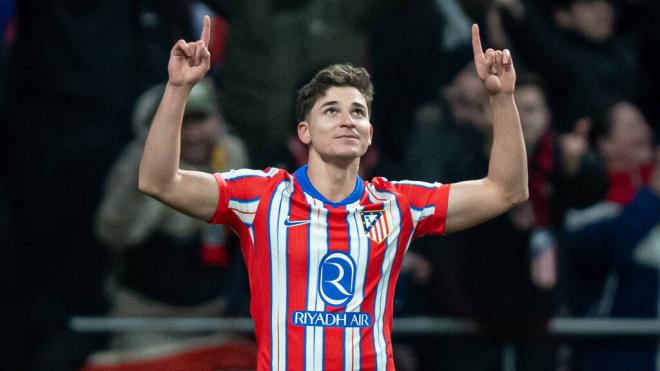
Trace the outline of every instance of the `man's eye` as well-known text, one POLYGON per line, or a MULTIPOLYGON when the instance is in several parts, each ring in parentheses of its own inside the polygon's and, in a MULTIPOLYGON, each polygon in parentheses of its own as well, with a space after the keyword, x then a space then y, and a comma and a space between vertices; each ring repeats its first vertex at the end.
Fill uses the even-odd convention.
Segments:
POLYGON ((325 111, 326 114, 334 114, 338 111, 336 109, 331 107, 332 108, 327 108, 325 111))
POLYGON ((365 111, 361 109, 357 109, 353 111, 353 114, 356 116, 364 117, 365 115, 365 111))

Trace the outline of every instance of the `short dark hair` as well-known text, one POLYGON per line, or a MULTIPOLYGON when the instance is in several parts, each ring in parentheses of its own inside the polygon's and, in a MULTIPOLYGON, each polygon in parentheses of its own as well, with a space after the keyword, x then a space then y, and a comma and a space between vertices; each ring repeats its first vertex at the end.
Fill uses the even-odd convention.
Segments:
POLYGON ((366 101, 369 112, 371 112, 371 105, 373 98, 373 87, 368 73, 366 69, 362 67, 355 67, 350 64, 334 64, 321 70, 304 86, 298 92, 296 112, 296 117, 298 121, 304 121, 307 115, 311 110, 316 101, 325 94, 330 87, 354 87, 363 95, 366 101))

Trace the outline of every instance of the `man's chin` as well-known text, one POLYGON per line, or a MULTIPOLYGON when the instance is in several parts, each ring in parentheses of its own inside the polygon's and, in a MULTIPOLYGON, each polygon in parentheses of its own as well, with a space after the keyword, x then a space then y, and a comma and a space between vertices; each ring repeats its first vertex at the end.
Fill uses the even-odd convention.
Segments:
POLYGON ((338 163, 349 164, 358 159, 361 158, 364 153, 356 150, 354 151, 343 151, 332 155, 327 157, 333 162, 338 163))

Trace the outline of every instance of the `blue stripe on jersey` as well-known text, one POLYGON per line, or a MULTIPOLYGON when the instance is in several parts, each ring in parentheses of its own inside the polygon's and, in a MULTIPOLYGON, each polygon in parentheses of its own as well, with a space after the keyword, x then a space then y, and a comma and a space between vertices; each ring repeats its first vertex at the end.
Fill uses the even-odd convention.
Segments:
POLYGON ((229 201, 233 201, 239 203, 251 203, 259 201, 261 197, 259 196, 251 199, 229 198, 229 201))
MULTIPOLYGON (((379 345, 382 349, 381 353, 377 352, 375 353, 377 358, 376 366, 378 369, 378 358, 384 356, 384 367, 387 368, 387 346, 384 331, 384 324, 383 324, 387 303, 388 288, 396 255, 400 233, 399 231, 393 244, 387 244, 387 247, 384 253, 383 262, 381 266, 381 282, 383 283, 382 287, 384 291, 381 295, 379 308, 383 311, 379 309, 378 313, 374 310, 373 328, 374 342, 374 352, 376 341, 379 341, 379 345), (386 258, 388 253, 393 248, 394 250, 391 265, 389 269, 389 273, 385 282, 384 270, 386 258), (376 333, 377 327, 380 328, 378 337, 376 333)), ((398 198, 391 192, 384 190, 374 190, 374 192, 392 194, 394 202, 397 207, 399 218, 399 226, 402 221, 402 214, 398 198)), ((393 224, 392 229, 396 228, 393 224)), ((379 304, 376 301, 375 306, 379 304)), ((393 219, 391 223, 395 223, 393 219)), ((377 295, 376 299, 378 299, 378 293, 377 295)))
MULTIPOLYGON (((347 254, 350 256, 351 254, 351 237, 350 230, 349 217, 350 213, 348 209, 346 208, 347 213, 345 218, 348 238, 347 254)), ((342 352, 342 366, 341 370, 345 370, 346 364, 346 348, 342 352)), ((342 343, 345 348, 346 345, 346 329, 342 333, 342 343)), ((356 264, 354 275, 354 282, 357 275, 358 267, 356 264)), ((344 306, 345 312, 347 308, 350 301, 349 299, 344 306)), ((350 300, 352 300, 355 294, 355 282, 353 284, 354 289, 353 290, 353 295, 350 300)))
MULTIPOLYGON (((272 278, 273 274, 272 255, 272 248, 269 248, 269 259, 271 280, 270 281, 270 295, 269 316, 271 323, 273 316, 273 299, 274 283, 272 278)), ((275 193, 271 197, 269 204, 267 216, 268 217, 267 226, 267 236, 269 236, 269 245, 272 245, 272 241, 270 241, 271 232, 270 229, 270 224, 269 220, 271 215, 272 205, 274 199, 275 193)), ((271 335, 271 368, 273 363, 273 353, 275 338, 272 331, 272 322, 269 330, 271 335)))
MULTIPOLYGON (((312 267, 310 259, 312 254, 309 250, 310 246, 312 246, 311 241, 312 230, 311 229, 312 223, 310 223, 304 228, 307 228, 307 278, 310 274, 309 270, 313 268, 312 267)), ((303 330, 303 365, 307 366, 307 352, 305 348, 307 344, 307 330, 303 330)), ((312 219, 312 205, 307 204, 307 219, 310 220, 312 219)), ((305 306, 309 301, 309 287, 305 291, 305 306)), ((302 196, 303 200, 305 199, 304 193, 302 196)), ((309 278, 306 283, 309 285, 309 278)))
MULTIPOLYGON (((280 238, 279 234, 281 222, 280 217, 282 205, 282 198, 284 197, 285 189, 279 190, 280 186, 286 181, 282 179, 276 186, 271 198, 268 210, 268 220, 267 224, 268 230, 268 236, 272 236, 271 229, 271 213, 274 199, 279 195, 280 196, 275 226, 277 229, 275 241, 269 240, 269 258, 271 279, 270 282, 271 287, 270 310, 270 318, 271 324, 270 328, 271 338, 271 367, 273 365, 276 347, 276 334, 272 331, 273 327, 273 309, 275 305, 273 301, 274 295, 275 284, 278 284, 278 289, 281 276, 279 268, 273 266, 273 247, 274 243, 275 253, 277 259, 276 264, 279 260, 279 254, 281 253, 278 249, 280 238), (277 280, 273 279, 274 273, 273 269, 277 269, 276 275, 277 280)), ((275 369, 279 369, 279 362, 275 368, 275 369)), ((279 316, 275 319, 279 321, 279 316)), ((280 357, 279 351, 277 356, 280 357)), ((278 342, 277 347, 280 347, 278 342)), ((280 306, 278 301, 278 307, 280 306)))
MULTIPOLYGON (((284 259, 285 263, 284 268, 285 270, 284 275, 286 284, 285 295, 285 309, 284 316, 285 320, 288 316, 289 301, 288 290, 288 263, 289 247, 288 242, 289 228, 285 228, 285 244, 284 259)), ((288 343, 288 331, 286 319, 284 325, 285 331, 285 344, 284 365, 284 369, 287 370, 287 366, 289 350, 288 343)), ((291 211, 291 203, 293 196, 293 191, 291 191, 288 198, 288 210, 287 215, 290 215, 291 211)), ((283 192, 284 193, 288 192, 286 188, 283 192)), ((280 222, 278 219, 278 226, 280 222)))
MULTIPOLYGON (((328 210, 326 217, 326 244, 327 248, 326 250, 326 254, 331 251, 330 238, 330 211, 328 210)), ((322 355, 321 366, 322 364, 321 371, 325 371, 325 328, 321 326, 321 353, 322 355)), ((310 189, 320 195, 313 187, 307 176, 307 169, 305 164, 303 173, 305 180, 310 187, 310 189)), ((316 198, 324 203, 327 201, 325 198, 318 198, 310 193, 312 197, 316 198)), ((325 306, 328 304, 323 301, 323 311, 325 311, 325 306)), ((318 283, 321 284, 320 277, 321 276, 317 276, 318 283)), ((320 289, 316 291, 318 292, 317 299, 320 297, 320 289)), ((301 182, 301 186, 304 191, 304 182, 301 182)))
MULTIPOLYGON (((364 273, 362 292, 362 301, 364 301, 365 297, 365 288, 367 284, 367 276, 369 267, 370 259, 369 259, 371 251, 371 243, 372 243, 371 239, 367 238, 366 241, 366 259, 364 273)), ((357 346, 359 350, 360 354, 358 363, 360 370, 362 366, 361 358, 364 357, 361 350, 362 337, 362 333, 359 331, 360 338, 360 342, 357 346)), ((359 234, 360 222, 359 217, 358 217, 357 212, 355 213, 356 225, 359 234)), ((362 302, 359 306, 359 310, 363 310, 362 307, 362 302)), ((362 249, 361 239, 359 239, 359 245, 362 249)), ((374 308, 375 306, 375 299, 374 301, 374 308)), ((373 319, 372 321, 372 327, 373 325, 373 319)))
MULTIPOLYGON (((308 245, 309 259, 307 292, 308 294, 308 301, 306 307, 308 311, 322 311, 326 308, 318 293, 318 273, 320 257, 329 251, 327 238, 325 241, 308 245)), ((315 326, 306 328, 311 337, 310 344, 306 342, 306 361, 311 363, 308 368, 308 363, 304 369, 313 371, 322 370, 324 367, 324 328, 315 326)), ((328 211, 320 200, 315 199, 309 195, 303 193, 304 198, 311 208, 310 217, 314 222, 310 224, 309 237, 312 241, 316 235, 317 236, 327 233, 328 219, 328 211), (318 210, 318 219, 313 213, 318 210)))

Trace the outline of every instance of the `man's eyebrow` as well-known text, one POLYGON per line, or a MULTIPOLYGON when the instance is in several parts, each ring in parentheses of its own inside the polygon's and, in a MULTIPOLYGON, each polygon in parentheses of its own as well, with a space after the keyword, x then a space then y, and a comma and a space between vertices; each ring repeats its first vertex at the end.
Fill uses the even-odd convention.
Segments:
MULTIPOLYGON (((330 101, 323 103, 320 108, 327 107, 325 106, 330 106, 340 103, 337 101, 330 101)), ((354 102, 353 101, 352 106, 362 108, 366 110, 367 108, 366 106, 361 103, 357 102, 354 102)))
POLYGON ((322 108, 326 106, 329 106, 334 105, 338 103, 338 101, 329 101, 324 103, 323 103, 321 107, 322 108))

